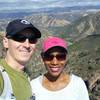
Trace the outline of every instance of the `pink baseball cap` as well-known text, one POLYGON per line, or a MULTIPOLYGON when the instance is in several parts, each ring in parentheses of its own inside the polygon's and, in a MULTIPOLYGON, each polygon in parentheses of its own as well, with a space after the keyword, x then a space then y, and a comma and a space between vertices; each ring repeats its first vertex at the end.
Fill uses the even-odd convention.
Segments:
POLYGON ((58 37, 51 37, 53 36, 47 38, 43 41, 42 48, 43 52, 45 52, 52 48, 53 47, 57 47, 55 46, 61 47, 65 49, 67 52, 67 45, 66 41, 58 37))

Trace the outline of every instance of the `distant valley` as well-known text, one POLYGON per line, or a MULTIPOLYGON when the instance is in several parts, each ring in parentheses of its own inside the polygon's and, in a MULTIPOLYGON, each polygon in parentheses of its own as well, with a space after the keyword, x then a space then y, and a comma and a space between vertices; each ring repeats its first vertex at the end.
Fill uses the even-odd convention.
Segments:
POLYGON ((43 13, 47 13, 52 14, 56 13, 69 12, 73 13, 74 12, 90 12, 99 11, 100 9, 100 5, 92 6, 88 6, 90 5, 86 6, 79 6, 65 7, 57 7, 47 8, 33 9, 18 9, 14 10, 16 9, 6 10, 0 10, 0 19, 11 18, 21 18, 32 14, 32 13, 36 14, 43 13))

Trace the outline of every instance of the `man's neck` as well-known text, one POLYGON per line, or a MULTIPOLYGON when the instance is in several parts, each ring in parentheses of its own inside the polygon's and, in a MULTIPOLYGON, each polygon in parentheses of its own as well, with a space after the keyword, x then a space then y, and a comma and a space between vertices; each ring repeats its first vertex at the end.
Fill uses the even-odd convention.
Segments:
POLYGON ((13 69, 19 72, 23 72, 24 68, 24 65, 11 59, 8 59, 6 56, 5 60, 8 65, 13 69))

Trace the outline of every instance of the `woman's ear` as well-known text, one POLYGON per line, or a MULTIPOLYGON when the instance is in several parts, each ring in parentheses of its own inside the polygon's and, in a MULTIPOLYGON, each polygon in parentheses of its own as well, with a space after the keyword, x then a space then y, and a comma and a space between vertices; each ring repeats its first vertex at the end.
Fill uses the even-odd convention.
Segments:
POLYGON ((45 55, 43 54, 45 53, 41 52, 41 57, 44 58, 43 56, 45 55))
POLYGON ((3 46, 6 48, 8 48, 8 38, 4 37, 3 40, 3 46))

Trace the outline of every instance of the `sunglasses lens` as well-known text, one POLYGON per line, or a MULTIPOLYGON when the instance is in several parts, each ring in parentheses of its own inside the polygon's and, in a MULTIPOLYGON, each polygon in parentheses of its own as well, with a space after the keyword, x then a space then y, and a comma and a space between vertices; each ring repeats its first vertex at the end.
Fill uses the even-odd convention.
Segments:
POLYGON ((26 38, 25 36, 21 35, 15 35, 10 38, 12 39, 19 42, 25 42, 26 38))
POLYGON ((37 42, 37 38, 31 37, 27 39, 29 40, 29 42, 33 44, 35 44, 37 42))
POLYGON ((61 53, 61 54, 56 55, 57 60, 65 60, 66 58, 66 54, 61 53))
POLYGON ((26 39, 28 39, 30 43, 35 44, 37 42, 37 38, 34 38, 36 37, 29 35, 31 36, 25 36, 21 34, 20 35, 18 34, 15 35, 11 37, 9 37, 7 38, 13 39, 13 40, 18 42, 22 42, 22 43, 26 41, 26 39))
POLYGON ((56 55, 49 54, 45 54, 44 56, 44 60, 50 61, 54 59, 52 58, 56 57, 57 60, 61 61, 66 59, 66 54, 65 53, 61 53, 56 55))
POLYGON ((51 61, 52 60, 54 56, 49 54, 44 54, 44 60, 51 61))

